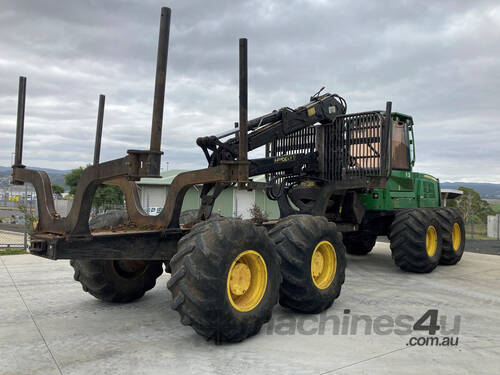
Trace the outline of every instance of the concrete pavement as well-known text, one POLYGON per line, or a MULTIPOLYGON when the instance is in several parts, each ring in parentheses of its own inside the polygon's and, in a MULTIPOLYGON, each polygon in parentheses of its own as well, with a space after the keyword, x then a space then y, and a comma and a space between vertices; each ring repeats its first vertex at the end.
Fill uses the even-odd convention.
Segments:
POLYGON ((438 267, 433 273, 426 275, 404 273, 393 265, 387 243, 378 243, 374 251, 366 257, 348 257, 347 277, 340 298, 325 314, 312 316, 296 314, 276 306, 272 323, 265 326, 258 335, 238 344, 217 346, 195 334, 192 329, 181 325, 177 313, 169 308, 171 297, 165 285, 169 275, 165 273, 157 282, 157 286, 138 302, 121 305, 100 302, 82 291, 80 284, 73 281, 72 270, 67 261, 49 261, 29 255, 2 256, 0 264, 0 374, 186 374, 190 373, 217 374, 419 374, 432 371, 438 374, 489 374, 498 372, 500 363, 500 256, 466 253, 459 265, 452 267, 438 267), (437 309, 441 329, 435 336, 441 340, 446 337, 458 338, 458 344, 452 347, 407 345, 412 337, 424 344, 428 332, 406 330, 408 334, 396 334, 398 326, 391 328, 390 322, 404 319, 412 324, 429 309, 437 309), (447 334, 443 330, 457 328, 455 317, 459 317, 459 329, 447 334), (353 333, 354 319, 361 322, 353 333))

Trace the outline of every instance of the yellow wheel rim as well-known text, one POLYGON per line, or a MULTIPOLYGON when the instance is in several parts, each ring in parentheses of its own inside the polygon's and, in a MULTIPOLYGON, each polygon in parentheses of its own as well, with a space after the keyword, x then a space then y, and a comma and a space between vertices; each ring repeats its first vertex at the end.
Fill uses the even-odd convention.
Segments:
POLYGON ((328 241, 321 241, 316 246, 312 255, 311 262, 311 274, 313 282, 318 289, 325 289, 330 286, 335 276, 337 267, 337 259, 335 250, 332 244, 328 241))
POLYGON ((227 276, 227 292, 228 298, 232 306, 238 311, 245 312, 253 310, 260 302, 265 294, 267 283, 267 269, 265 261, 260 254, 252 250, 246 250, 239 254, 232 263, 227 276))
POLYGON ((426 233, 426 250, 429 257, 433 257, 435 255, 437 248, 437 232, 435 227, 433 226, 429 226, 426 233))
POLYGON ((454 223, 453 225, 452 236, 452 246, 454 251, 458 251, 460 247, 461 243, 461 231, 460 227, 458 223, 454 223))

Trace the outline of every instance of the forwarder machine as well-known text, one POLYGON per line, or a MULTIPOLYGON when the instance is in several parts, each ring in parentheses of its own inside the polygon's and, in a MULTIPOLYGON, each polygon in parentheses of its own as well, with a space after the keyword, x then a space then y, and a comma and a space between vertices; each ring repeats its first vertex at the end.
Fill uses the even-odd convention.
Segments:
POLYGON ((20 76, 15 155, 12 177, 13 184, 32 183, 36 191, 39 222, 31 238, 30 253, 50 259, 70 259, 75 279, 81 283, 84 290, 99 299, 112 302, 128 302, 138 299, 151 289, 164 269, 172 275, 167 285, 172 294, 172 307, 180 313, 182 323, 191 326, 198 333, 217 342, 237 342, 257 333, 263 324, 270 320, 273 308, 277 303, 303 313, 318 313, 330 307, 339 295, 345 274, 345 245, 351 253, 368 253, 376 235, 389 234, 396 263, 406 270, 428 272, 440 261, 444 263, 457 262, 463 250, 463 222, 453 211, 439 209, 439 187, 436 179, 411 172, 411 163, 402 169, 401 157, 406 157, 408 132, 413 126, 410 117, 391 112, 391 102, 387 103, 386 110, 346 115, 346 102, 337 95, 316 93, 307 105, 294 109, 284 108, 251 121, 247 121, 247 40, 239 39, 239 126, 219 136, 203 137, 197 140, 208 161, 208 168, 179 174, 173 181, 161 213, 156 216, 148 216, 141 206, 136 181, 144 177, 160 177, 161 137, 171 11, 163 7, 161 13, 150 149, 146 150, 128 150, 126 157, 100 163, 100 154, 105 96, 100 95, 93 163, 84 170, 78 184, 71 209, 66 217, 61 217, 55 210, 50 179, 45 172, 27 168, 22 164, 26 79, 20 76), (235 185, 240 189, 254 189, 257 185, 250 177, 266 173, 268 197, 278 201, 281 216, 280 220, 261 223, 211 215, 215 199, 226 188, 235 185), (96 189, 103 184, 118 186, 124 194, 128 218, 127 224, 112 228, 89 229, 89 218, 96 189), (192 185, 201 186, 201 205, 196 217, 180 225, 181 208, 185 194, 192 185), (248 151, 265 146, 265 158, 248 160, 248 151))
MULTIPOLYGON (((337 231, 342 233, 346 252, 355 255, 367 255, 373 248, 378 236, 388 236, 394 263, 405 271, 424 273, 431 272, 438 264, 454 265, 462 258, 465 242, 465 231, 463 219, 456 208, 442 207, 439 179, 427 174, 412 172, 415 160, 414 122, 411 116, 391 111, 391 102, 386 102, 386 110, 350 114, 346 114, 346 102, 341 96, 328 94, 320 95, 322 88, 307 104, 294 110, 283 108, 248 122, 248 150, 265 145, 266 158, 250 160, 250 176, 266 173, 267 197, 278 202, 281 218, 271 233, 282 232, 280 239, 274 238, 282 260, 283 292, 298 273, 293 266, 297 264, 294 253, 289 251, 291 244, 305 241, 306 225, 301 215, 323 216, 336 224, 337 231), (286 268, 290 268, 289 279, 286 268), (283 236, 288 237, 283 243, 283 236)), ((221 138, 236 132, 232 131, 217 137, 199 138, 198 142, 211 165, 236 157, 239 141, 236 137, 221 143, 221 138)), ((290 285, 289 293, 281 293, 280 302, 285 302, 297 285, 290 285)))

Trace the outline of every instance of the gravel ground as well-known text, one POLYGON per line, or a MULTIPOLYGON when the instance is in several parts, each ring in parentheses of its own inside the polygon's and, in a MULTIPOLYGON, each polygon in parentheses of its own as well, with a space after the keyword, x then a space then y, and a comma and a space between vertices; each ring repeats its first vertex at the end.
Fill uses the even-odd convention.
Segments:
POLYGON ((495 255, 500 255, 500 240, 477 240, 467 239, 466 242, 466 246, 465 250, 468 252, 472 252, 477 253, 495 255))
POLYGON ((2 230, 12 232, 24 233, 25 227, 24 225, 20 224, 14 224, 0 223, 0 230, 2 230))
MULTIPOLYGON (((496 240, 478 240, 466 239, 465 251, 468 252, 493 255, 500 255, 500 241, 496 240)), ((379 242, 389 243, 388 237, 378 237, 377 240, 379 242)))

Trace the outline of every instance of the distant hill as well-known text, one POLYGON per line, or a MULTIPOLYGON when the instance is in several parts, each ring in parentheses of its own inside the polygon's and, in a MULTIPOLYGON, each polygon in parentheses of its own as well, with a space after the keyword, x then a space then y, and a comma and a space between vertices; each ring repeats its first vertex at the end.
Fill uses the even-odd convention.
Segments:
POLYGON ((456 189, 460 187, 464 187, 471 188, 478 192, 482 198, 495 198, 500 199, 500 184, 486 183, 457 182, 443 182, 439 185, 443 188, 456 189))
MULTIPOLYGON (((461 186, 471 188, 478 192, 482 198, 496 199, 500 199, 500 184, 486 183, 457 182, 456 182, 441 182, 440 184, 441 188, 457 189, 461 186)), ((38 170, 45 170, 49 175, 53 184, 57 184, 63 186, 67 189, 69 188, 64 183, 64 175, 70 172, 70 170, 44 169, 45 168, 29 167, 38 170)), ((8 177, 11 175, 11 168, 9 167, 0 166, 0 179, 8 177)))
MULTIPOLYGON (((29 166, 30 169, 39 170, 43 170, 47 172, 47 173, 60 174, 66 174, 70 172, 70 170, 62 170, 46 168, 33 167, 29 166)), ((0 166, 0 173, 3 172, 7 171, 10 175, 11 169, 12 171, 11 167, 0 166)))
MULTIPOLYGON (((43 170, 47 172, 51 180, 52 184, 56 184, 65 187, 65 190, 69 188, 65 185, 64 175, 70 172, 69 170, 60 170, 47 168, 47 169, 35 167, 29 167, 32 169, 39 170, 43 170)), ((13 170, 9 167, 0 166, 0 179, 3 180, 1 185, 8 184, 9 178, 13 170)))

